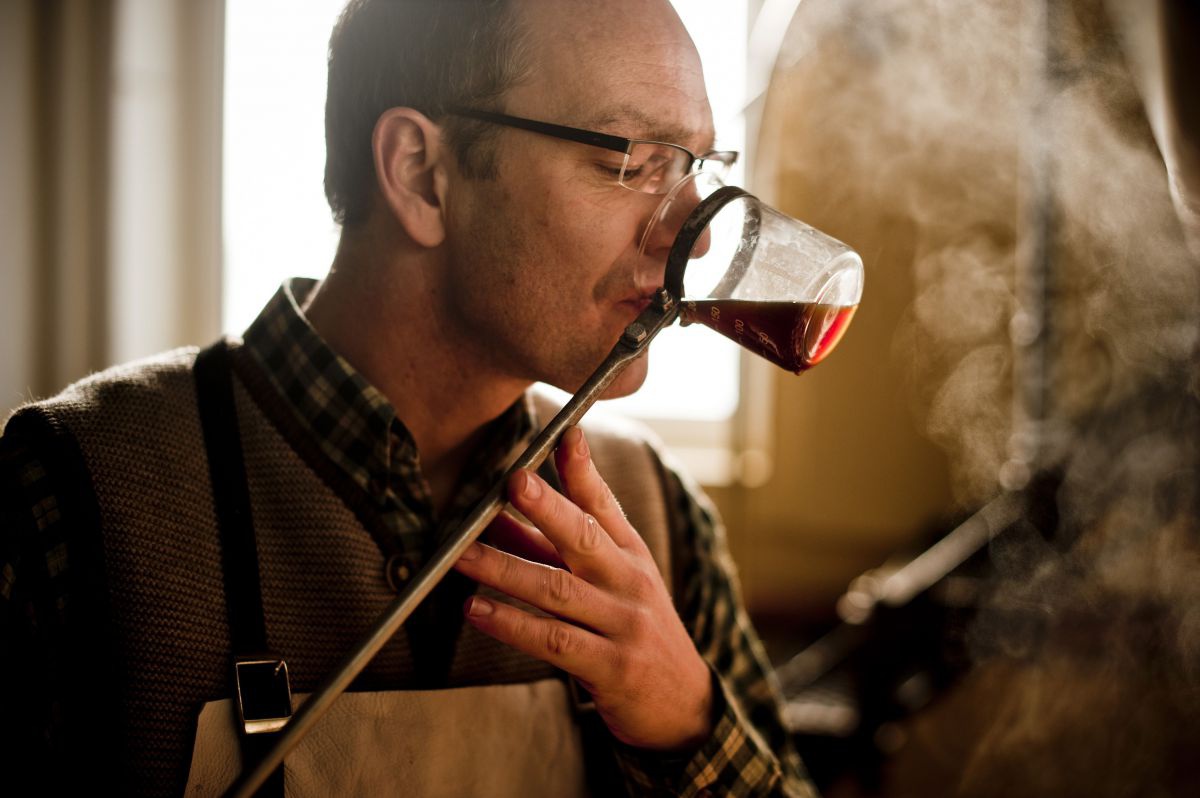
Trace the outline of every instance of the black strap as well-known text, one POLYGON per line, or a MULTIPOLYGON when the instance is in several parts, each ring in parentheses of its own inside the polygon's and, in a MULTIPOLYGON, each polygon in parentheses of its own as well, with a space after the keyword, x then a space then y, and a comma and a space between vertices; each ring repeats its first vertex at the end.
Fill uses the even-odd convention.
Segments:
POLYGON ((232 379, 225 342, 221 341, 198 354, 194 368, 197 385, 200 417, 208 460, 217 520, 221 537, 222 559, 233 650, 239 654, 265 653, 267 648, 264 614, 262 604, 257 551, 234 399, 232 379))
MULTIPOLYGON (((268 651, 256 544, 235 402, 229 352, 225 341, 221 340, 199 353, 194 365, 199 414, 208 461, 215 508, 221 543, 224 583, 234 660, 266 656, 268 651)), ((239 734, 245 765, 257 761, 269 750, 277 734, 239 734)), ((258 796, 284 796, 283 767, 277 769, 258 792, 258 796)))

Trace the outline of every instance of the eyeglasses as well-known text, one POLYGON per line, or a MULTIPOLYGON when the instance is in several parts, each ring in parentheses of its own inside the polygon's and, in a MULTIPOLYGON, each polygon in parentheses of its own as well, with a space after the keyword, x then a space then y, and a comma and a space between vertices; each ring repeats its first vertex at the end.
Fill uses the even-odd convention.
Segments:
POLYGON ((739 156, 736 151, 709 151, 698 156, 682 146, 664 142, 624 138, 599 132, 512 116, 506 114, 465 108, 452 108, 450 114, 529 131, 557 138, 591 145, 624 154, 624 161, 618 166, 602 167, 614 177, 617 183, 626 188, 650 194, 666 194, 681 180, 690 174, 700 172, 713 174, 723 180, 739 156))

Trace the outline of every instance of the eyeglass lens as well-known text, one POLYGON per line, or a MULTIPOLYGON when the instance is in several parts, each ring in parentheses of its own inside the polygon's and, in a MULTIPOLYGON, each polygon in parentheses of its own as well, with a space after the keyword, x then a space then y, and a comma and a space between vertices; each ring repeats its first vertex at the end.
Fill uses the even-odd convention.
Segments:
POLYGON ((655 194, 665 193, 691 171, 702 171, 724 177, 728 170, 727 165, 720 160, 700 158, 693 163, 691 153, 681 148, 663 143, 638 141, 633 143, 626 158, 620 181, 626 187, 639 191, 655 194))

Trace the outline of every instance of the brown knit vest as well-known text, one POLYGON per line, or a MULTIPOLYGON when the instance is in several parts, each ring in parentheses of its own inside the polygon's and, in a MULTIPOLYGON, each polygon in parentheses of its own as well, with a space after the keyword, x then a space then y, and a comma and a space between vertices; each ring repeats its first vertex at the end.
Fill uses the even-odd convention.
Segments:
MULTIPOLYGON (((17 414, 37 414, 78 444, 99 510, 100 529, 82 532, 99 535, 118 683, 96 686, 119 695, 117 717, 102 719, 108 743, 118 745, 112 773, 100 775, 99 782, 115 785, 122 794, 168 795, 180 793, 186 781, 199 708, 231 695, 229 639, 218 537, 191 370, 194 348, 107 370, 17 414)), ((377 541, 384 527, 372 503, 319 454, 319 448, 299 434, 295 420, 246 351, 235 347, 235 394, 257 540, 268 641, 273 652, 287 660, 294 691, 310 693, 395 597, 384 575, 385 557, 377 541)), ((460 621, 461 597, 438 609, 435 590, 424 622, 416 617, 390 641, 352 687, 352 692, 529 684, 557 677, 553 668, 493 641, 460 621), (449 643, 447 666, 435 685, 418 666, 423 651, 449 643), (446 641, 444 630, 452 624, 462 632, 446 641)), ((667 519, 657 461, 633 427, 585 426, 597 464, 669 580, 667 519)), ((552 408, 540 399, 535 403, 543 424, 552 408)))

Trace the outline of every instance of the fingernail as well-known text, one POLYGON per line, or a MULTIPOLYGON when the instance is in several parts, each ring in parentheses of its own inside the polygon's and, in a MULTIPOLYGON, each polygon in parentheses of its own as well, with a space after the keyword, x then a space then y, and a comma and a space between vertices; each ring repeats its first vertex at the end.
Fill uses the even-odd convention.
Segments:
POLYGON ((462 560, 469 561, 478 559, 481 553, 481 547, 476 543, 472 543, 462 554, 460 558, 462 560))
POLYGON ((578 435, 578 440, 576 444, 576 452, 581 457, 588 457, 589 453, 589 448, 584 434, 581 428, 576 427, 578 435))
POLYGON ((530 472, 523 472, 524 484, 522 487, 522 494, 528 499, 537 499, 541 492, 541 487, 536 478, 530 472))
POLYGON ((468 616, 479 617, 491 614, 493 610, 492 602, 476 597, 472 597, 469 601, 467 612, 468 616))

